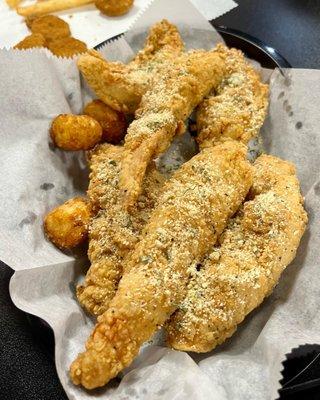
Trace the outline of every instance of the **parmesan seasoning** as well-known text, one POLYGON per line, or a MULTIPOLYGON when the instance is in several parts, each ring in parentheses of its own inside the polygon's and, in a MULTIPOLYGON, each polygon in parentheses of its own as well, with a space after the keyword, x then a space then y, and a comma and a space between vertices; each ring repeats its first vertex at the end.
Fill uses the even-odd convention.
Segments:
POLYGON ((229 49, 224 46, 219 44, 216 49, 216 51, 225 55, 226 65, 226 73, 224 78, 210 97, 201 103, 197 116, 197 125, 198 135, 197 140, 201 148, 207 147, 218 143, 222 141, 232 139, 240 141, 246 144, 257 135, 264 121, 268 104, 268 86, 262 83, 258 73, 254 69, 248 62, 241 51, 234 49, 229 49))
POLYGON ((117 291, 106 312, 100 316, 93 333, 87 342, 86 349, 71 366, 71 375, 75 383, 80 383, 89 389, 106 383, 133 360, 143 342, 149 340, 156 330, 161 327, 182 301, 186 293, 187 283, 194 265, 198 264, 221 233, 230 217, 238 208, 244 199, 251 185, 252 179, 251 173, 252 167, 246 159, 246 146, 234 142, 229 142, 203 151, 184 164, 180 168, 165 185, 159 201, 142 233, 141 239, 124 264, 124 272, 117 291))
POLYGON ((105 144, 96 147, 90 154, 90 166, 91 170, 88 194, 91 204, 95 212, 95 216, 92 220, 89 227, 89 247, 88 254, 91 264, 86 276, 84 283, 77 288, 78 299, 82 306, 95 315, 100 315, 106 310, 115 293, 117 286, 122 274, 122 265, 126 256, 137 242, 142 229, 148 220, 164 181, 160 173, 152 166, 147 172, 143 185, 143 190, 134 209, 130 214, 123 209, 121 202, 121 195, 119 187, 119 176, 123 154, 123 147, 105 144))
POLYGON ((210 91, 220 83, 225 73, 225 67, 224 56, 215 51, 196 50, 183 53, 171 62, 163 65, 153 79, 152 84, 142 97, 140 105, 135 114, 136 118, 129 127, 125 142, 126 155, 123 164, 123 168, 121 172, 120 183, 125 195, 125 208, 132 207, 141 191, 141 185, 146 168, 151 159, 157 156, 168 148, 176 134, 184 132, 184 122, 191 112, 210 91))
POLYGON ((231 336, 245 316, 261 303, 277 283, 281 273, 294 257, 307 222, 307 216, 304 210, 298 182, 293 165, 271 156, 262 155, 258 158, 254 166, 254 180, 250 195, 253 199, 246 202, 234 218, 230 220, 228 226, 220 238, 220 244, 213 249, 199 270, 194 270, 188 285, 187 293, 178 310, 172 317, 167 327, 169 345, 178 350, 202 352, 208 352, 231 336))

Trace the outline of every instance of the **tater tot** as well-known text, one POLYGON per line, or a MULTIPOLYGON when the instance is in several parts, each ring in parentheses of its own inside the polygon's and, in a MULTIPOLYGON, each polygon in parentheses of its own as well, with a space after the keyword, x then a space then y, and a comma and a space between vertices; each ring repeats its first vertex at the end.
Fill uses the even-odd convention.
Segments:
POLYGON ((46 40, 42 34, 35 33, 25 37, 25 38, 14 46, 15 49, 21 49, 19 50, 32 48, 39 47, 46 47, 46 40))
POLYGON ((53 40, 48 43, 48 47, 51 52, 55 55, 61 57, 65 57, 69 58, 74 56, 78 54, 84 53, 87 51, 87 47, 85 43, 79 40, 72 37, 62 37, 64 38, 60 38, 53 40))
POLYGON ((135 0, 95 0, 95 4, 98 9, 104 14, 110 16, 117 16, 125 14, 130 10, 133 5, 134 1, 135 0))
POLYGON ((102 129, 98 121, 87 115, 81 115, 61 114, 53 120, 50 131, 51 136, 55 144, 61 149, 74 151, 81 150, 87 150, 92 148, 102 139, 102 129))
POLYGON ((84 114, 88 115, 93 118, 99 122, 103 130, 102 139, 108 143, 117 144, 124 138, 126 132, 127 124, 126 119, 124 113, 116 111, 111 108, 100 100, 93 100, 92 102, 88 103, 84 109, 84 114))
POLYGON ((70 36, 71 34, 69 26, 65 21, 58 17, 53 15, 45 15, 40 17, 36 18, 29 23, 29 27, 33 33, 40 33, 45 37, 47 41, 49 41, 70 36))
POLYGON ((90 208, 88 203, 84 198, 76 197, 55 208, 45 216, 44 223, 44 229, 46 234, 50 241, 60 248, 65 249, 70 249, 82 243, 87 238, 88 230, 88 226, 90 219, 90 208))

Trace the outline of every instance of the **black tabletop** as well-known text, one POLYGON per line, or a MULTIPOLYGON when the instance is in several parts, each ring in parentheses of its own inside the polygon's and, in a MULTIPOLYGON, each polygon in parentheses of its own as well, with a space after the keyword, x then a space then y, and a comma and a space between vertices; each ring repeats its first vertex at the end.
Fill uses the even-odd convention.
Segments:
POLYGON ((235 0, 240 5, 228 13, 215 20, 215 24, 237 29, 256 37, 263 41, 270 46, 276 48, 289 62, 293 67, 300 68, 311 68, 320 69, 320 0, 235 0))
MULTIPOLYGON (((7 266, 0 263, 0 398, 4 400, 63 400, 67 398, 58 380, 53 360, 44 347, 42 341, 35 335, 25 314, 16 308, 11 301, 8 290, 9 281, 13 271, 7 266)), ((239 6, 233 10, 214 21, 215 25, 222 25, 240 30, 262 40, 267 44, 277 49, 290 62, 293 67, 306 68, 320 68, 320 1, 316 0, 236 0, 239 6)))

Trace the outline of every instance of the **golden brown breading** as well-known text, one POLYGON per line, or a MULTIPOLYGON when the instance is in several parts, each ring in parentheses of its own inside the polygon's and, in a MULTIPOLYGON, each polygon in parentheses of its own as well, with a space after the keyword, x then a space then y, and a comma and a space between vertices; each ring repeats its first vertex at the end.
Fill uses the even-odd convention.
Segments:
POLYGON ((67 150, 75 151, 80 150, 87 150, 92 148, 102 139, 102 129, 99 123, 91 117, 87 115, 60 114, 53 120, 50 131, 51 138, 58 147, 67 150))
POLYGON ((191 112, 210 91, 214 87, 219 84, 225 73, 225 63, 223 55, 215 51, 209 51, 197 50, 182 54, 174 63, 162 68, 151 88, 143 96, 139 108, 136 112, 136 118, 129 127, 125 140, 125 147, 126 153, 120 177, 120 184, 124 191, 124 205, 127 209, 133 206, 141 190, 141 184, 147 166, 151 159, 157 156, 168 148, 176 134, 184 131, 184 122, 191 112))
POLYGON ((75 55, 79 54, 84 53, 87 51, 87 47, 85 43, 79 40, 72 37, 62 37, 64 38, 59 38, 51 41, 48 43, 48 47, 51 52, 55 55, 61 57, 72 57, 75 55))
POLYGON ((6 0, 6 2, 10 8, 14 9, 19 5, 22 0, 6 0))
POLYGON ((193 277, 189 282, 187 295, 177 311, 172 317, 167 328, 169 345, 178 350, 201 352, 210 351, 231 336, 247 314, 257 307, 276 285, 283 270, 293 259, 307 223, 307 215, 303 208, 303 203, 294 166, 287 162, 271 156, 263 155, 254 163, 254 179, 251 194, 252 200, 246 202, 242 210, 231 221, 220 239, 220 245, 213 249, 200 271, 193 270, 193 277))
POLYGON ((230 142, 203 151, 182 166, 167 183, 157 206, 152 213, 149 221, 143 232, 142 238, 128 258, 124 266, 124 273, 115 296, 112 300, 108 310, 98 318, 98 322, 86 345, 86 351, 80 354, 71 367, 71 378, 75 384, 80 384, 89 389, 104 385, 130 363, 137 354, 141 345, 160 327, 175 310, 184 297, 190 269, 203 257, 225 227, 228 219, 237 209, 243 200, 252 183, 251 166, 246 160, 246 147, 240 144, 230 142))
POLYGON ((114 109, 128 113, 134 113, 140 102, 142 96, 148 88, 153 78, 162 65, 170 62, 182 52, 183 48, 183 43, 176 27, 164 19, 151 28, 143 49, 139 51, 136 57, 127 65, 117 62, 109 62, 103 59, 99 53, 90 51, 86 54, 81 56, 78 61, 78 66, 84 77, 99 99, 114 109))
POLYGON ((114 144, 119 144, 124 137, 126 133, 127 124, 126 119, 124 113, 116 111, 111 108, 100 100, 93 100, 85 106, 83 113, 90 116, 99 122, 103 130, 102 140, 114 144))
POLYGON ((88 254, 91 264, 84 283, 77 288, 77 295, 80 303, 91 313, 99 315, 105 311, 114 295, 122 272, 122 264, 124 259, 137 242, 143 226, 145 225, 156 200, 164 179, 155 168, 150 168, 146 175, 143 186, 143 191, 133 212, 130 214, 123 210, 118 182, 124 148, 104 144, 96 147, 90 154, 90 185, 88 191, 90 202, 96 214, 90 223, 89 246, 88 254))
POLYGON ((219 43, 216 50, 226 55, 226 75, 219 86, 216 89, 214 94, 200 104, 197 114, 197 127, 198 133, 197 140, 201 148, 207 147, 227 139, 239 140, 245 144, 251 139, 257 135, 264 121, 268 104, 268 85, 262 83, 259 75, 252 66, 245 58, 241 51, 234 49, 229 49, 219 43))
POLYGON ((135 0, 95 0, 95 6, 104 14, 108 16, 118 16, 126 14, 132 8, 134 1, 135 0))
POLYGON ((71 249, 82 243, 87 238, 88 226, 91 215, 91 210, 87 200, 80 197, 76 197, 55 208, 46 215, 44 221, 44 229, 47 236, 57 247, 64 249, 71 249))
POLYGON ((25 20, 24 20, 28 28, 31 30, 31 26, 33 22, 37 17, 31 16, 30 17, 26 17, 25 20))
POLYGON ((46 47, 46 41, 42 34, 32 34, 28 36, 27 36, 21 41, 14 46, 15 49, 21 49, 19 50, 32 48, 39 47, 46 47))
POLYGON ((167 20, 163 19, 151 27, 143 48, 139 51, 131 62, 139 66, 146 65, 150 66, 150 64, 155 60, 159 62, 160 59, 164 59, 168 58, 172 60, 175 56, 179 56, 184 50, 184 45, 179 32, 176 26, 172 24, 167 20))
POLYGON ((77 64, 79 69, 90 87, 94 92, 98 98, 115 110, 127 113, 133 113, 140 102, 142 96, 145 91, 149 81, 148 76, 144 71, 137 71, 136 67, 132 68, 130 65, 126 65, 119 62, 109 62, 91 52, 79 57, 77 64))
POLYGON ((45 15, 31 20, 29 28, 34 33, 42 34, 48 42, 57 39, 67 37, 71 35, 70 29, 68 23, 54 15, 45 15))

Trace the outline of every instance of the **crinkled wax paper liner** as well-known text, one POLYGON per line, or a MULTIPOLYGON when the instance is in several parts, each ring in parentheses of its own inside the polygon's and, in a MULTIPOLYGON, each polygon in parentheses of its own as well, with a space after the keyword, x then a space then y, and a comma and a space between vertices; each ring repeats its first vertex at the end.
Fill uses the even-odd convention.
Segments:
MULTIPOLYGON (((275 73, 272 78, 270 113, 264 129, 265 148, 272 153, 291 160, 296 163, 306 199, 306 204, 310 217, 309 229, 304 238, 295 261, 288 269, 273 295, 241 325, 235 336, 213 353, 195 357, 199 368, 187 354, 175 352, 169 349, 150 347, 145 349, 141 358, 136 361, 137 368, 126 375, 117 389, 113 386, 89 393, 72 385, 68 377, 67 368, 77 352, 83 349, 84 341, 93 323, 80 309, 73 295, 74 282, 81 274, 83 265, 80 260, 51 265, 32 270, 17 271, 11 282, 10 291, 15 304, 22 309, 42 317, 53 327, 56 339, 56 361, 59 377, 70 399, 87 399, 91 397, 99 397, 117 399, 133 398, 146 399, 188 399, 264 399, 275 398, 280 376, 281 362, 285 354, 300 343, 319 342, 319 317, 317 309, 317 300, 319 293, 319 281, 317 267, 319 240, 319 228, 316 222, 320 216, 319 201, 319 161, 320 137, 317 132, 320 120, 317 100, 320 94, 320 71, 302 70, 292 70, 289 80, 275 73)), ((44 110, 35 110, 35 120, 47 126, 52 113, 67 112, 70 108, 65 100, 58 108, 55 103, 50 115, 45 115, 44 110)), ((171 6, 167 0, 153 3, 146 13, 153 7, 167 7, 157 15, 167 14, 171 6)), ((8 152, 2 160, 3 165, 11 162, 13 139, 8 145, 8 152)), ((61 90, 61 98, 66 99, 58 77, 53 78, 48 74, 61 90)), ((39 56, 39 62, 46 68, 54 68, 39 56)), ((12 251, 19 252, 20 244, 12 241, 12 251)), ((191 7, 189 3, 179 0, 183 10, 191 7)), ((35 86, 40 93, 42 82, 36 82, 35 86)), ((17 66, 17 72, 25 76, 23 68, 17 66)), ((18 145, 27 146, 27 138, 18 145)), ((144 27, 147 21, 140 23, 144 27)), ((30 122, 26 121, 26 130, 30 122)), ((39 137, 38 145, 43 138, 39 137)))

